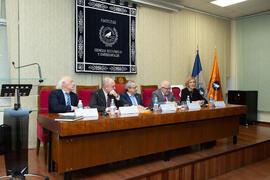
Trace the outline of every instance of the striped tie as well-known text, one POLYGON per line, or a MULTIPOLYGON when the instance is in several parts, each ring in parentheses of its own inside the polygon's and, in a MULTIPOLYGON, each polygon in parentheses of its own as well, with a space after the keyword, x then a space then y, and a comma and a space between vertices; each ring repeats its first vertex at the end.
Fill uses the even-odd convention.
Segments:
POLYGON ((135 96, 131 96, 132 103, 134 106, 138 106, 137 105, 136 101, 135 96))
POLYGON ((66 104, 67 106, 71 106, 70 95, 69 93, 65 93, 66 95, 66 104))
POLYGON ((110 107, 111 99, 109 96, 110 95, 107 95, 107 99, 106 106, 109 107, 110 107))

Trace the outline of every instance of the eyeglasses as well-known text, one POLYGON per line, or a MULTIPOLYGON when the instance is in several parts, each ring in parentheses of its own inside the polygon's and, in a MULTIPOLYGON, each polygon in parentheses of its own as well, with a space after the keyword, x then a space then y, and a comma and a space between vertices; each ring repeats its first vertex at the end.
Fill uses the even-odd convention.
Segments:
POLYGON ((162 88, 168 91, 172 89, 171 88, 167 88, 163 87, 162 88))
POLYGON ((137 89, 137 86, 133 87, 129 87, 133 89, 137 89))

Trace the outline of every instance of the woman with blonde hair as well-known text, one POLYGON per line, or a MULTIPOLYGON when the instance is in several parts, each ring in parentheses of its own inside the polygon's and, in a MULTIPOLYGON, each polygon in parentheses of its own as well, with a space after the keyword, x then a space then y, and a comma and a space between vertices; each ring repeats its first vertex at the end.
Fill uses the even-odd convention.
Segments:
POLYGON ((181 93, 181 101, 185 101, 187 100, 187 96, 189 96, 190 100, 190 102, 197 102, 201 104, 205 104, 207 103, 207 99, 206 101, 202 95, 201 95, 199 90, 197 89, 196 88, 196 79, 193 77, 189 77, 186 82, 185 85, 186 88, 183 89, 181 93))

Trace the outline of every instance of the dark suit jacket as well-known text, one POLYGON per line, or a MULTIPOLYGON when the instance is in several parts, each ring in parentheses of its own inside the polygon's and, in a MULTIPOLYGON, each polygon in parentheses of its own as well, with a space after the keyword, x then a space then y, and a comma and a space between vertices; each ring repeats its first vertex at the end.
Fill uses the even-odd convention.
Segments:
MULTIPOLYGON (((121 93, 120 96, 120 98, 124 105, 127 104, 130 106, 131 106, 133 105, 131 100, 128 94, 127 93, 126 91, 125 93, 121 93)), ((142 100, 142 98, 140 94, 137 93, 134 95, 137 101, 138 105, 144 106, 144 104, 142 100)))
MULTIPOLYGON (((98 108, 96 109, 100 112, 104 112, 106 109, 106 105, 107 107, 105 96, 103 90, 104 89, 99 89, 91 93, 91 98, 89 103, 89 107, 94 108, 98 108)), ((122 106, 122 104, 121 100, 117 100, 114 96, 110 95, 109 94, 110 99, 114 99, 115 104, 117 107, 122 106)))
MULTIPOLYGON (((49 101, 48 99, 49 109, 49 113, 59 113, 70 112, 71 110, 71 106, 66 106, 65 98, 63 93, 61 89, 55 89, 57 90, 52 90, 49 95, 49 101)), ((78 98, 76 93, 70 92, 71 105, 73 106, 77 106, 78 102, 78 98)))
MULTIPOLYGON (((159 89, 157 90, 152 93, 152 97, 149 107, 152 108, 153 108, 153 104, 156 96, 160 105, 161 104, 164 103, 164 97, 162 93, 161 89, 159 89)), ((180 102, 174 97, 172 92, 169 92, 168 96, 166 96, 168 101, 175 102, 179 105, 180 105, 180 102)))

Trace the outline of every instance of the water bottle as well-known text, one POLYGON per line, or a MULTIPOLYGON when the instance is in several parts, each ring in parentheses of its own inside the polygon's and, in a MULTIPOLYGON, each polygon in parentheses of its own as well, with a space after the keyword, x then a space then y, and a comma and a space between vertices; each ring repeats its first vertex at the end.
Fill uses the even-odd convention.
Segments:
POLYGON ((214 100, 212 95, 210 95, 209 103, 210 107, 213 107, 214 105, 214 100))
POLYGON ((83 105, 82 100, 79 100, 78 105, 78 107, 77 105, 78 109, 83 109, 83 105))
POLYGON ((190 97, 188 95, 186 100, 187 104, 191 103, 190 102, 190 97))
POLYGON ((153 111, 158 111, 158 101, 157 97, 155 97, 153 105, 153 111))
POLYGON ((114 115, 115 113, 116 108, 115 104, 114 99, 111 99, 110 110, 111 115, 114 115))

